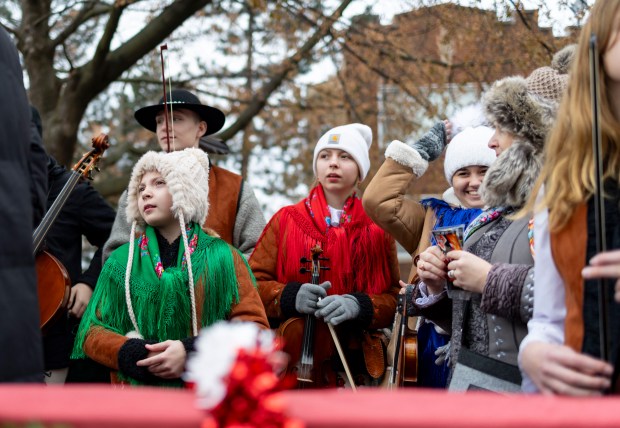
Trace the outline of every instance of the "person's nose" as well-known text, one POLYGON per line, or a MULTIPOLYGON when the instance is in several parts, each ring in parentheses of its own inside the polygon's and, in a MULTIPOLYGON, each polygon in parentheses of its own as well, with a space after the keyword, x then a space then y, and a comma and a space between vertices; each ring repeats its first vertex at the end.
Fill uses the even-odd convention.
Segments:
POLYGON ((488 143, 488 147, 492 149, 494 149, 499 146, 498 139, 498 134, 496 130, 495 132, 491 138, 488 143))
POLYGON ((339 160, 337 156, 331 156, 329 160, 329 166, 335 168, 339 166, 339 160))
POLYGON ((150 199, 152 196, 152 194, 149 188, 147 186, 141 193, 141 198, 144 200, 150 199))
POLYGON ((470 184, 469 182, 470 187, 473 187, 478 188, 482 183, 484 176, 476 174, 473 174, 470 179, 470 184))

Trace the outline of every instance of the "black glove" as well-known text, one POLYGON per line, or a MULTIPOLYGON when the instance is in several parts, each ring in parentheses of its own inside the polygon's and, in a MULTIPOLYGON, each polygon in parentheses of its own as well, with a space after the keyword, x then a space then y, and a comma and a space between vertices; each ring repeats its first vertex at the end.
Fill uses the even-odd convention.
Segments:
POLYGON ((444 122, 438 122, 422 137, 411 146, 420 154, 423 159, 430 162, 438 158, 446 145, 446 130, 444 122))
POLYGON ((149 344, 153 344, 158 342, 151 340, 148 341, 141 339, 132 338, 127 340, 121 347, 118 354, 118 361, 119 369, 122 373, 135 379, 146 383, 155 381, 158 378, 150 372, 147 367, 143 367, 137 366, 137 362, 148 357, 149 352, 144 345, 149 344))

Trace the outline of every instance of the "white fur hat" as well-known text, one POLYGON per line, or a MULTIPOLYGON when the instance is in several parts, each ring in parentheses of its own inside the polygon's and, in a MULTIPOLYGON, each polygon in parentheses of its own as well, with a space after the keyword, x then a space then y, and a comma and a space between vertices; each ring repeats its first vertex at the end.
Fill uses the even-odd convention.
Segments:
POLYGON ((444 164, 444 170, 447 181, 451 184, 452 178, 456 171, 462 168, 476 165, 480 165, 489 167, 496 159, 496 152, 488 147, 488 143, 493 135, 495 130, 485 126, 478 126, 473 128, 469 127, 458 133, 447 146, 444 164))
POLYGON ((133 169, 128 188, 128 201, 126 211, 128 221, 136 221, 140 224, 145 224, 138 208, 138 187, 144 174, 151 171, 158 171, 165 180, 173 202, 171 209, 175 218, 179 219, 179 212, 183 212, 185 222, 194 222, 203 225, 208 214, 209 206, 208 198, 209 188, 208 178, 209 172, 209 158, 205 152, 196 148, 189 148, 184 150, 168 153, 151 151, 142 156, 133 169))
POLYGON ((137 224, 144 224, 144 220, 140 214, 138 206, 138 188, 144 174, 153 171, 158 171, 164 179, 172 198, 172 205, 171 210, 175 218, 179 220, 183 242, 189 282, 188 288, 191 299, 192 319, 192 330, 195 337, 198 333, 198 326, 191 259, 186 230, 186 222, 195 222, 202 226, 207 218, 209 206, 208 197, 209 185, 208 181, 209 169, 209 158, 205 152, 196 148, 190 148, 169 153, 151 151, 142 156, 133 169, 128 188, 127 219, 132 221, 132 225, 129 240, 129 253, 125 276, 125 294, 128 311, 134 330, 127 333, 127 337, 143 338, 137 323, 131 299, 130 279, 132 268, 135 242, 134 238, 137 224))
POLYGON ((324 134, 319 140, 314 150, 313 168, 315 176, 317 175, 316 165, 319 152, 324 149, 338 149, 349 153, 358 165, 360 181, 364 180, 370 168, 369 149, 372 143, 372 129, 366 125, 358 123, 353 123, 333 128, 324 134))

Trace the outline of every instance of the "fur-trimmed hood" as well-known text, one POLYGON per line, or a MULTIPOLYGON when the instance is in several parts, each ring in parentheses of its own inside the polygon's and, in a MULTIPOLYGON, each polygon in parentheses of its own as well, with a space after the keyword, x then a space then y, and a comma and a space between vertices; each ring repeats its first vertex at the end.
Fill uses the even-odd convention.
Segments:
POLYGON ((169 153, 151 151, 142 156, 133 169, 128 188, 126 213, 128 221, 136 221, 139 225, 144 225, 144 221, 138 209, 138 187, 144 174, 150 171, 158 171, 165 180, 172 198, 172 205, 171 209, 175 218, 179 219, 179 212, 183 212, 185 222, 195 222, 201 225, 205 222, 209 210, 208 191, 209 157, 203 150, 193 148, 169 153))
POLYGON ((540 172, 545 139, 553 124, 558 105, 555 101, 543 98, 528 91, 526 79, 519 77, 508 77, 495 83, 483 98, 483 104, 487 117, 494 126, 508 132, 516 137, 511 147, 504 151, 486 173, 481 189, 482 198, 487 206, 521 207, 525 203, 540 172))

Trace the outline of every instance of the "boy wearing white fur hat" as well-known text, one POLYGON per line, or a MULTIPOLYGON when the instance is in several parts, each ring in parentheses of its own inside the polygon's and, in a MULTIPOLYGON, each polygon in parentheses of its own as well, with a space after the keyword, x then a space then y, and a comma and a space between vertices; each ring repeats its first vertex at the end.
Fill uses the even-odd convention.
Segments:
MULTIPOLYGON (((487 145, 494 131, 483 125, 485 121, 480 107, 474 106, 462 110, 450 121, 439 122, 423 137, 411 145, 394 140, 386 150, 386 160, 366 189, 363 202, 370 217, 398 240, 414 259, 409 283, 419 283, 417 269, 425 267, 418 264, 418 255, 434 243, 430 231, 435 228, 458 225, 467 225, 480 214, 483 203, 479 193, 479 189, 487 169, 494 162, 496 155, 487 145), (444 173, 451 186, 443 195, 443 199, 427 198, 418 202, 407 196, 413 183, 424 174, 429 162, 439 157, 446 143, 446 136, 453 128, 456 134, 447 148, 444 163, 444 173)), ((445 359, 437 358, 436 353, 438 349, 446 350, 450 336, 441 328, 429 322, 421 322, 418 331, 419 364, 418 386, 442 388, 446 386, 449 369, 445 359)), ((447 330, 449 326, 441 326, 447 330)))
POLYGON ((104 265, 96 289, 81 322, 72 358, 88 357, 113 369, 113 382, 154 385, 182 386, 181 375, 199 329, 221 319, 252 321, 267 328, 267 320, 250 270, 243 256, 230 245, 200 228, 208 214, 209 162, 207 154, 198 149, 188 149, 172 153, 147 152, 134 167, 128 190, 127 218, 133 221, 130 237, 134 237, 137 227, 141 230, 140 236, 115 250, 104 265))
MULTIPOLYGON (((367 345, 373 343, 368 331, 389 327, 395 310, 399 273, 394 240, 380 228, 367 216, 355 191, 357 183, 365 178, 370 166, 368 151, 372 141, 372 131, 368 126, 360 124, 348 124, 331 129, 320 138, 314 150, 313 168, 318 182, 305 199, 294 205, 284 207, 274 215, 264 230, 250 259, 250 264, 257 280, 260 294, 268 316, 274 324, 280 324, 290 318, 311 313, 324 322, 337 326, 353 373, 359 375, 355 382, 374 383, 368 376, 378 380, 385 371, 381 345, 364 349, 365 355, 359 352, 365 337, 367 345), (300 258, 311 256, 310 249, 319 244, 330 270, 322 271, 321 285, 309 283, 310 276, 300 272, 300 258)), ((329 347, 330 343, 320 343, 320 347, 329 347)))

